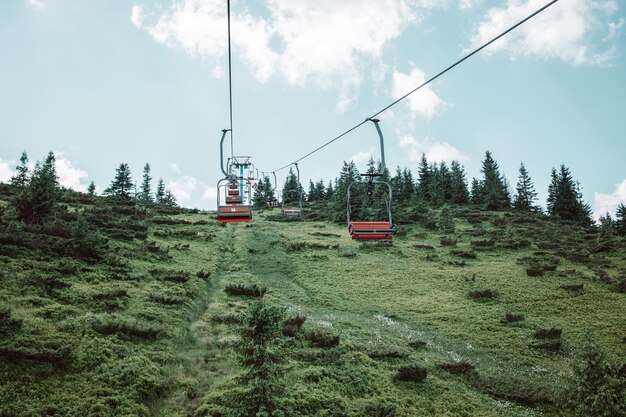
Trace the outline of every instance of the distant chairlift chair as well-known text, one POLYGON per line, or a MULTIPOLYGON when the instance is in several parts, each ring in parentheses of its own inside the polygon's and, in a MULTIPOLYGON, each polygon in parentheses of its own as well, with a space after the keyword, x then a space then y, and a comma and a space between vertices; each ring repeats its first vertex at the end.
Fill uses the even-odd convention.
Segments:
POLYGON ((351 188, 356 182, 349 184, 347 191, 347 217, 348 231, 352 238, 356 240, 391 240, 398 228, 393 224, 391 209, 392 197, 392 190, 390 185, 386 182, 380 180, 385 170, 384 145, 383 136, 378 123, 379 119, 368 119, 374 123, 378 132, 380 140, 381 156, 381 167, 379 173, 369 174, 361 174, 361 176, 369 178, 367 183, 369 190, 374 184, 381 185, 385 185, 387 189, 385 202, 388 219, 387 221, 355 221, 352 219, 351 196, 351 188))

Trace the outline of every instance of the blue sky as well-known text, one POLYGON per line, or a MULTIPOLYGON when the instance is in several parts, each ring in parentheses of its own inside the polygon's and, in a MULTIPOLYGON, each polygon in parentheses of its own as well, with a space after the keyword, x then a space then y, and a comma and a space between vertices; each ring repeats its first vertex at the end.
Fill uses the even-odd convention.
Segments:
MULTIPOLYGON (((225 0, 9 0, 0 3, 0 181, 7 181, 23 149, 36 161, 53 149, 63 184, 81 190, 93 179, 100 192, 110 183, 119 162, 127 162, 139 182, 143 165, 150 162, 155 182, 161 176, 183 206, 215 208, 215 184, 220 178, 218 147, 221 131, 229 125, 225 0)), ((417 160, 423 151, 431 161, 458 159, 466 168, 469 180, 479 172, 485 150, 491 150, 512 187, 516 184, 520 162, 524 161, 544 205, 551 168, 566 164, 581 184, 585 199, 599 213, 612 210, 621 201, 626 201, 626 113, 625 6, 617 0, 561 0, 544 13, 380 116, 386 140, 386 162, 392 170, 398 165, 416 170, 417 160)), ((232 0, 234 141, 236 154, 250 155, 257 168, 269 172, 296 159, 373 114, 506 27, 545 4, 538 0, 316 0, 232 0)), ((373 125, 368 124, 300 163, 303 181, 335 178, 344 160, 354 159, 361 168, 371 153, 378 158, 377 137, 373 125)))

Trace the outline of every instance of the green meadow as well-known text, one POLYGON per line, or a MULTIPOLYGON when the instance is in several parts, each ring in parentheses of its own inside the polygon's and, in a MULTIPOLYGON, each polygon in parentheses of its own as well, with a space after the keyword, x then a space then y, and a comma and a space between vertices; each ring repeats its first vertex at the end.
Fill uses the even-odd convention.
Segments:
MULTIPOLYGON (((70 193, 56 219, 43 225, 23 225, 10 219, 10 189, 3 188, 0 219, 0 416, 233 416, 244 415, 305 416, 543 416, 576 415, 575 402, 624 394, 626 352, 626 252, 623 238, 599 230, 560 223, 544 215, 481 211, 466 207, 449 208, 452 223, 443 228, 428 222, 402 223, 393 241, 352 241, 344 225, 318 220, 310 207, 301 219, 284 221, 279 209, 257 210, 251 223, 218 225, 212 213, 172 208, 145 207, 134 203, 112 204, 106 199, 70 193), (246 353, 244 346, 256 337, 264 338, 263 347, 246 353), (257 397, 267 401, 266 408, 254 408, 257 397), (603 391, 583 386, 593 380, 603 391), (584 367, 592 351, 595 365, 584 367)), ((611 397, 616 404, 603 416, 624 415, 623 399, 611 397)), ((429 209, 425 215, 438 220, 442 211, 429 209)))

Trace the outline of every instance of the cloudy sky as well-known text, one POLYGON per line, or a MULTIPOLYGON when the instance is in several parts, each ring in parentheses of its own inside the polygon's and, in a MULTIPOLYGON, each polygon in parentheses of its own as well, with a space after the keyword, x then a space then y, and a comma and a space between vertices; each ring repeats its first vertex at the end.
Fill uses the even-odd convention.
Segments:
MULTIPOLYGON (((139 182, 143 165, 150 162, 155 180, 161 176, 183 206, 214 208, 216 183, 220 177, 218 145, 222 129, 229 125, 228 104, 226 0, 7 0, 0 3, 0 181, 8 181, 23 149, 33 161, 43 159, 50 149, 56 153, 62 184, 82 191, 92 179, 100 192, 109 184, 119 163, 127 162, 139 182)), ((516 185, 520 161, 527 166, 544 206, 551 168, 565 163, 582 186, 585 199, 600 213, 613 210, 620 201, 626 201, 626 57, 625 23, 626 6, 618 0, 561 0, 545 12, 380 116, 385 137, 387 165, 415 168, 422 152, 432 161, 460 160, 471 177, 478 176, 485 150, 491 150, 512 187, 516 185)), ((258 169, 269 172, 296 159, 373 114, 546 2, 539 0, 232 0, 233 94, 233 131, 235 154, 250 155, 258 169)), ((365 124, 346 137, 299 163, 304 181, 335 178, 344 160, 354 159, 361 168, 370 155, 379 156, 375 126, 365 124)))

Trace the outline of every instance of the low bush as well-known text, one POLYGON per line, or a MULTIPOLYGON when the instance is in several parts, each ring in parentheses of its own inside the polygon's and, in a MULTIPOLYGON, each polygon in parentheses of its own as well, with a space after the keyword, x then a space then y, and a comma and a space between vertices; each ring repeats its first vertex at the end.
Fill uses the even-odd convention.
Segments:
POLYGON ((155 292, 151 294, 150 293, 149 297, 151 301, 156 302, 160 304, 167 305, 176 305, 185 303, 188 299, 186 297, 175 295, 155 292))
POLYGON ((0 336, 3 337, 12 335, 20 331, 22 324, 22 320, 16 319, 11 316, 12 314, 10 309, 3 306, 0 310, 0 336))
POLYGON ((309 341, 315 346, 321 348, 329 348, 338 346, 340 341, 340 336, 335 334, 330 333, 322 330, 314 329, 316 330, 310 330, 305 334, 305 338, 309 341))
POLYGON ((443 246, 456 246, 458 242, 458 240, 454 238, 444 237, 443 236, 440 240, 440 244, 443 246))
POLYGON ((525 318, 523 314, 515 314, 510 312, 506 312, 505 316, 502 320, 501 318, 501 323, 505 324, 507 323, 511 323, 523 321, 525 318))
POLYGON ((458 362, 446 363, 437 365, 438 368, 446 371, 452 374, 460 374, 467 375, 471 374, 475 371, 475 367, 473 364, 463 361, 458 362))
POLYGON ((408 352, 402 350, 396 346, 385 344, 380 344, 369 348, 366 353, 370 358, 375 359, 391 359, 404 358, 408 357, 408 352))
POLYGON ((584 284, 568 284, 564 285, 561 285, 560 288, 563 289, 574 292, 580 291, 584 289, 584 284))
POLYGON ((150 274, 155 278, 166 281, 174 282, 179 283, 183 283, 187 282, 190 278, 190 273, 186 271, 174 270, 170 270, 162 268, 155 268, 150 270, 150 274))
POLYGON ((158 326, 140 322, 138 320, 131 318, 127 318, 114 315, 106 315, 102 316, 96 317, 92 323, 92 328, 97 332, 104 335, 118 334, 135 337, 140 339, 149 340, 155 340, 163 334, 163 329, 158 326))
POLYGON ((201 279, 207 279, 210 277, 211 273, 212 272, 201 270, 196 273, 196 277, 200 278, 201 279))
POLYGON ((411 381, 420 383, 424 381, 427 377, 428 372, 426 368, 421 366, 415 365, 409 365, 407 366, 402 366, 398 369, 394 379, 398 381, 411 381))
POLYGON ((260 287, 256 284, 247 285, 240 283, 236 284, 227 284, 224 290, 227 294, 234 296, 241 296, 262 298, 267 290, 265 287, 260 287))
POLYGON ((526 274, 531 277, 543 276, 544 272, 543 268, 534 266, 533 266, 526 268, 526 274))
POLYGON ((490 249, 495 247, 495 241, 493 240, 487 239, 485 240, 479 240, 471 241, 471 246, 480 249, 484 250, 485 249, 490 249))
POLYGON ((410 341, 408 344, 408 346, 414 349, 425 349, 427 346, 427 342, 419 340, 413 340, 415 341, 410 341))
POLYGON ((538 349, 553 352, 557 352, 561 350, 562 346, 562 342, 559 340, 550 340, 542 342, 541 342, 530 344, 529 343, 529 348, 538 349))
POLYGON ((466 259, 477 259, 477 257, 476 253, 468 251, 460 250, 453 250, 449 252, 451 253, 450 254, 466 259))
POLYGON ((365 417, 396 417, 396 408, 395 404, 390 404, 376 401, 369 404, 365 407, 365 417))
POLYGON ((562 329, 560 328, 553 327, 549 329, 537 329, 534 334, 534 338, 539 339, 551 339, 560 338, 562 333, 562 329))
POLYGON ((295 337, 300 330, 302 326, 306 320, 306 316, 296 315, 297 316, 289 317, 284 320, 283 327, 283 334, 286 336, 295 337))

